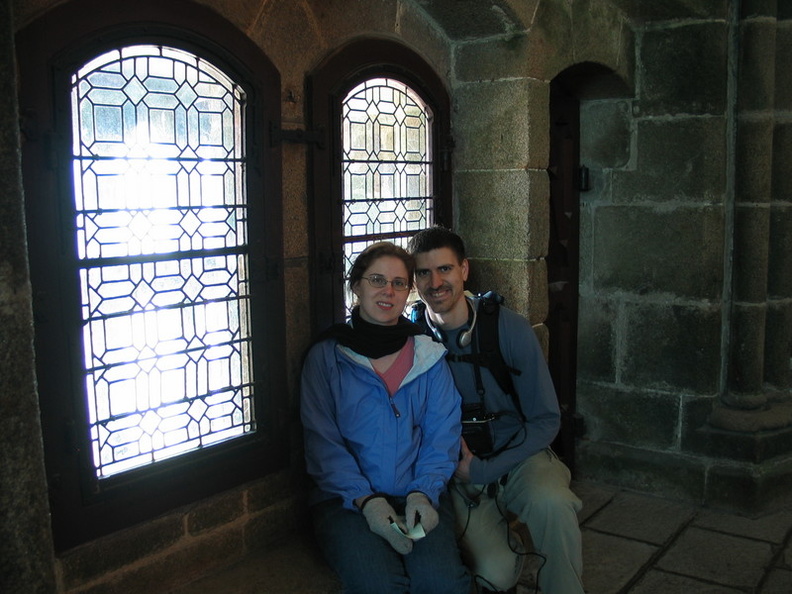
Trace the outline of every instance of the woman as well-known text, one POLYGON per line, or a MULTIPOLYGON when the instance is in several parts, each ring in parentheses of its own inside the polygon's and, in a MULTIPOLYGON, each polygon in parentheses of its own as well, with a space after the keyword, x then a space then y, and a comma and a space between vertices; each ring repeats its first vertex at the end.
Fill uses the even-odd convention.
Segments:
POLYGON ((315 530, 324 555, 343 581, 345 592, 376 593, 412 592, 467 594, 471 582, 457 549, 446 486, 457 465, 461 431, 460 400, 444 358, 446 349, 422 334, 420 329, 402 316, 413 281, 414 261, 406 251, 390 242, 369 245, 357 258, 349 275, 349 287, 358 300, 350 324, 337 324, 324 333, 308 353, 303 369, 301 391, 301 415, 304 428, 307 469, 315 484, 311 499, 315 530))

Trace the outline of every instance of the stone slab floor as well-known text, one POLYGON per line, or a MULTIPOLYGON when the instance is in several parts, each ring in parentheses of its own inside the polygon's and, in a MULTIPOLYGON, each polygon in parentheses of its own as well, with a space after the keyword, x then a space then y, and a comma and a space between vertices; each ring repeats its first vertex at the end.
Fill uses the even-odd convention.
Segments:
MULTIPOLYGON (((583 537, 585 587, 588 594, 792 594, 792 501, 787 509, 758 517, 751 518, 591 483, 575 482, 572 487, 585 503, 580 518, 583 537)), ((216 574, 197 581, 169 594, 340 594, 341 588, 309 538, 301 536, 275 550, 252 556, 216 574)), ((516 594, 534 594, 537 558, 529 557, 516 594)))

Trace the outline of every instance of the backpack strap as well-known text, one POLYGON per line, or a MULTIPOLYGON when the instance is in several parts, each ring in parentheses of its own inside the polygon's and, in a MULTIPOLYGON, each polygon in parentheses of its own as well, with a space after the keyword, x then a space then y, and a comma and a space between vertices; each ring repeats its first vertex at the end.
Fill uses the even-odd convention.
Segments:
MULTIPOLYGON (((513 381, 512 375, 520 375, 522 371, 508 366, 501 353, 499 339, 499 320, 500 306, 505 299, 493 290, 477 296, 478 305, 475 326, 475 339, 472 346, 472 353, 461 355, 447 354, 446 359, 450 362, 461 362, 473 364, 476 381, 476 386, 479 397, 483 398, 484 391, 480 368, 484 367, 488 369, 502 391, 512 397, 516 410, 524 421, 524 417, 513 381)), ((426 305, 419 300, 413 305, 410 316, 411 321, 423 327, 428 335, 439 341, 439 337, 426 322, 426 305)))

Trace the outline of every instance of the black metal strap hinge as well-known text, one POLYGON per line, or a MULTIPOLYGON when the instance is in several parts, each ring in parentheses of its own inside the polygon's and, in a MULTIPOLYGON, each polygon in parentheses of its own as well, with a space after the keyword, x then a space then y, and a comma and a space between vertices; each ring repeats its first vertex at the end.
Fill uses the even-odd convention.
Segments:
POLYGON ((282 129, 277 126, 275 122, 270 122, 270 142, 273 147, 284 142, 307 144, 314 144, 319 148, 324 148, 325 144, 325 130, 321 127, 316 130, 290 129, 282 129))

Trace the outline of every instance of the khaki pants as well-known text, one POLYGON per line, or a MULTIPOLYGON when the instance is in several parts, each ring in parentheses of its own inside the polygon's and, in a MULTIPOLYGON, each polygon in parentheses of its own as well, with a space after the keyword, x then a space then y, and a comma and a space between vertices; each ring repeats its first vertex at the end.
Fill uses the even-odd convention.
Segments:
POLYGON ((583 504, 569 489, 570 474, 568 469, 549 448, 523 461, 508 474, 505 485, 497 484, 491 498, 486 485, 466 484, 452 481, 450 488, 456 516, 457 535, 462 534, 460 544, 464 560, 480 584, 490 589, 506 590, 514 586, 520 577, 524 556, 514 551, 522 551, 522 543, 514 532, 509 530, 508 521, 504 516, 506 511, 513 513, 528 529, 536 549, 546 560, 539 573, 539 584, 544 594, 582 594, 582 544, 577 515, 583 504), (509 546, 516 541, 520 546, 509 546))

